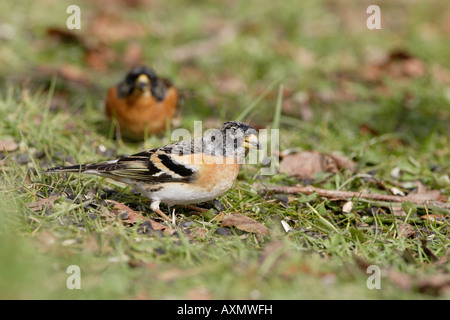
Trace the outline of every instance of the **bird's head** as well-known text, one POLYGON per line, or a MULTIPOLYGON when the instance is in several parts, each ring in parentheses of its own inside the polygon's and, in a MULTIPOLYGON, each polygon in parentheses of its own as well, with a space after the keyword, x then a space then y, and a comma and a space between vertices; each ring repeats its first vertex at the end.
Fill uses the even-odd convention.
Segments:
POLYGON ((230 121, 224 123, 219 129, 226 141, 234 141, 234 147, 237 148, 239 144, 247 150, 252 149, 261 149, 261 146, 257 136, 258 135, 256 129, 252 126, 246 123, 237 121, 230 121))
POLYGON ((145 92, 151 92, 152 82, 157 82, 157 77, 154 71, 145 66, 139 66, 134 68, 127 74, 123 83, 119 87, 119 94, 122 96, 128 96, 134 93, 141 94, 145 92))

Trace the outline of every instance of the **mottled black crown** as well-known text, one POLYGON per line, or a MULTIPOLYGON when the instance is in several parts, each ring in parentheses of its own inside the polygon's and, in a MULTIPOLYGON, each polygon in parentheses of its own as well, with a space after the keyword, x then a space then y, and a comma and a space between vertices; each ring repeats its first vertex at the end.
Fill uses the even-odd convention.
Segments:
POLYGON ((222 124, 222 125, 219 129, 222 133, 226 133, 229 130, 238 130, 243 132, 244 133, 244 137, 246 137, 252 134, 257 134, 257 133, 256 129, 252 126, 246 123, 238 121, 230 121, 222 124))

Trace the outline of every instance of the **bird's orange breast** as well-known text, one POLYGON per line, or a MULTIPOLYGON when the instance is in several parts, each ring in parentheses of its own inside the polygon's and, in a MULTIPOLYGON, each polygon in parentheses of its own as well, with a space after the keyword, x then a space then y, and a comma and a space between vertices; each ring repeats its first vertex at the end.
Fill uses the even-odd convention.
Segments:
POLYGON ((187 166, 192 166, 196 171, 194 185, 201 192, 209 192, 215 189, 219 195, 227 191, 232 185, 236 179, 240 169, 241 165, 237 163, 235 159, 231 158, 227 159, 227 157, 215 157, 202 154, 189 155, 180 157, 174 156, 173 159, 187 166))
POLYGON ((178 105, 178 91, 173 87, 168 88, 164 100, 160 101, 156 100, 150 93, 134 94, 124 98, 119 98, 117 94, 117 87, 112 87, 108 92, 105 104, 105 112, 108 117, 117 121, 118 128, 122 134, 133 138, 142 139, 147 134, 151 134, 163 132, 166 128, 166 123, 174 118, 178 105))

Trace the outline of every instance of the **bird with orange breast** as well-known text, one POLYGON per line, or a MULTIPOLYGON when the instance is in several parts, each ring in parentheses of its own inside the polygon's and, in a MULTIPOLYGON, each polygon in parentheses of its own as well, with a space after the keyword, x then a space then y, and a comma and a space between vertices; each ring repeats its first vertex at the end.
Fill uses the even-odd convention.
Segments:
POLYGON ((179 92, 170 80, 158 77, 154 71, 144 66, 140 66, 132 69, 126 76, 124 80, 117 85, 110 88, 105 101, 105 113, 110 120, 115 122, 116 128, 116 132, 121 136, 135 140, 141 140, 150 135, 164 132, 167 125, 176 126, 179 116, 179 103, 180 97, 179 92))

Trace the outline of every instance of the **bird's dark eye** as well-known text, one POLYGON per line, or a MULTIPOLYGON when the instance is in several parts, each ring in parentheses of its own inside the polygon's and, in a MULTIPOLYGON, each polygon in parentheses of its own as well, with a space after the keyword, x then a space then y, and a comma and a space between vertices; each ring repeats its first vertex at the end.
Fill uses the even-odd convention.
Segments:
POLYGON ((213 137, 212 135, 211 140, 213 143, 216 139, 216 137, 214 136, 213 137))

